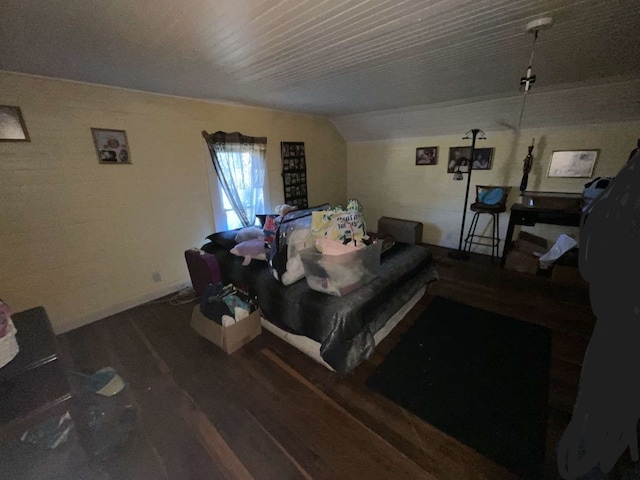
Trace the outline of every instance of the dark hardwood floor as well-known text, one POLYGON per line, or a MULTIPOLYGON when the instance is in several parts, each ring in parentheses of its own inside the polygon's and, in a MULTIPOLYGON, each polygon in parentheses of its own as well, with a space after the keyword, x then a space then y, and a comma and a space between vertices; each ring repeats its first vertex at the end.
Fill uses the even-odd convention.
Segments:
POLYGON ((338 377, 265 330, 258 338, 230 357, 188 327, 193 304, 173 306, 166 302, 146 304, 59 336, 64 362, 69 371, 90 372, 109 365, 115 367, 128 386, 111 399, 80 392, 76 412, 77 433, 67 446, 36 456, 14 446, 3 447, 5 453, 15 447, 10 465, 13 478, 188 479, 477 479, 511 479, 513 474, 365 387, 364 380, 384 358, 436 294, 502 314, 547 326, 552 330, 552 359, 545 478, 557 478, 554 448, 569 419, 576 394, 582 360, 595 322, 585 286, 572 287, 555 284, 549 280, 506 271, 479 256, 464 262, 449 259, 444 248, 431 247, 436 256, 440 278, 370 358, 344 379, 338 377), (136 414, 134 425, 122 423, 122 411, 136 414), (93 423, 92 427, 84 425, 83 418, 93 423))

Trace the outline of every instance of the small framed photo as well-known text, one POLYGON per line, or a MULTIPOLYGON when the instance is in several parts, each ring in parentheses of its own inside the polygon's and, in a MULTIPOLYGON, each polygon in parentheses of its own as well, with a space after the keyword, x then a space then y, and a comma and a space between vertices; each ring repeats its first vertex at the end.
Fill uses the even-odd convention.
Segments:
POLYGON ((30 142, 30 139, 20 108, 16 106, 8 106, 0 105, 0 141, 11 142, 30 142))
POLYGON ((469 165, 471 153, 471 147, 453 147, 449 149, 449 158, 447 168, 447 173, 465 173, 469 171, 469 165))
POLYGON ((494 153, 494 148, 476 148, 473 155, 474 156, 472 164, 473 170, 487 170, 491 169, 493 155, 494 153))
POLYGON ((100 164, 131 164, 131 156, 126 134, 125 130, 118 130, 91 128, 94 143, 100 164))
POLYGON ((416 165, 436 165, 437 163, 438 147, 420 147, 416 149, 416 165))
POLYGON ((591 178, 595 163, 598 156, 599 150, 586 150, 584 151, 553 151, 547 177, 580 178, 591 178))

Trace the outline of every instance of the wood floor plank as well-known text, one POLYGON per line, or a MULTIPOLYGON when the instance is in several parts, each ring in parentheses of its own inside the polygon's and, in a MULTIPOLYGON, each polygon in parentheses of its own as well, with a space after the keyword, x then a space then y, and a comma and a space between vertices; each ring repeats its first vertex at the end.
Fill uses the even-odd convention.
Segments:
POLYGON ((213 459, 215 464, 222 467, 224 478, 228 480, 252 480, 253 478, 248 471, 235 455, 219 433, 204 414, 196 408, 190 408, 185 404, 181 409, 181 414, 198 434, 209 455, 213 459))
MULTIPOLYGON (((225 479, 230 480, 247 480, 253 478, 206 416, 203 412, 199 410, 189 395, 183 391, 183 395, 188 398, 189 402, 184 401, 180 408, 180 412, 182 416, 198 435, 198 437, 216 466, 222 471, 225 479)), ((154 359, 158 370, 166 376, 172 371, 137 324, 132 318, 132 326, 138 336, 154 359)))
MULTIPOLYGON (((126 444, 126 449, 109 454, 113 450, 109 445, 118 443, 114 425, 118 422, 116 417, 125 405, 133 404, 135 400, 129 389, 125 389, 116 396, 108 399, 85 391, 78 387, 78 382, 76 377, 76 394, 81 412, 75 419, 82 434, 86 451, 98 461, 107 458, 102 467, 113 480, 125 480, 132 477, 145 478, 168 478, 163 460, 149 440, 147 433, 142 427, 130 442, 126 444), (92 428, 87 423, 96 420, 100 420, 92 428), (93 410, 96 414, 90 414, 93 410)), ((112 364, 103 339, 98 330, 98 322, 65 334, 73 351, 72 368, 77 371, 92 372, 112 364)))
POLYGON ((254 366, 270 372, 268 378, 276 378, 289 393, 285 398, 281 399, 284 403, 280 409, 276 404, 270 413, 275 417, 287 422, 292 431, 314 451, 332 460, 334 467, 344 479, 346 472, 357 470, 363 478, 381 478, 381 472, 395 472, 401 478, 434 478, 422 471, 417 466, 386 441, 365 426, 354 417, 303 379, 276 364, 271 368, 267 363, 254 366), (316 415, 323 419, 322 423, 312 423, 316 415), (338 430, 341 434, 336 436, 338 430))
POLYGON ((130 317, 112 326, 107 323, 100 324, 98 327, 112 351, 112 364, 127 383, 127 390, 131 395, 131 403, 136 407, 138 419, 149 442, 157 453, 159 462, 167 478, 220 479, 226 478, 216 465, 207 460, 207 452, 196 433, 179 413, 189 404, 189 400, 172 378, 160 371, 154 357, 137 334, 130 317), (163 422, 158 422, 158 419, 167 419, 163 422))
MULTIPOLYGON (((459 478, 476 479, 506 479, 514 477, 503 468, 490 461, 481 455, 432 427, 423 428, 424 422, 384 397, 367 389, 363 383, 368 374, 360 382, 349 379, 338 379, 334 375, 330 381, 317 384, 316 388, 321 389, 325 395, 361 422, 373 430, 414 462, 440 479, 455 479, 459 478), (462 452, 467 460, 476 459, 472 470, 465 469, 464 462, 458 462, 462 452)), ((295 369, 304 378, 308 376, 308 369, 316 369, 315 365, 299 361, 290 361, 289 355, 296 355, 295 351, 286 348, 287 354, 279 354, 284 365, 295 365, 295 369)), ((360 375, 361 366, 356 369, 355 377, 360 375)))
POLYGON ((144 318, 139 316, 136 323, 171 370, 176 381, 191 397, 208 418, 248 471, 256 478, 274 479, 285 478, 303 478, 296 468, 267 434, 265 434, 247 409, 230 398, 237 388, 238 380, 244 378, 244 374, 233 359, 209 342, 201 338, 187 326, 190 317, 168 317, 155 307, 154 313, 144 318))
MULTIPOLYGON (((373 429, 369 427, 356 416, 354 416, 320 389, 307 380, 304 376, 300 375, 297 371, 267 349, 262 350, 263 355, 280 367, 284 371, 293 378, 299 382, 324 401, 328 403, 348 420, 353 422, 373 436, 393 455, 397 454, 410 462, 412 468, 414 462, 388 442, 373 429)), ((425 478, 436 478, 434 477, 425 475, 425 478)))

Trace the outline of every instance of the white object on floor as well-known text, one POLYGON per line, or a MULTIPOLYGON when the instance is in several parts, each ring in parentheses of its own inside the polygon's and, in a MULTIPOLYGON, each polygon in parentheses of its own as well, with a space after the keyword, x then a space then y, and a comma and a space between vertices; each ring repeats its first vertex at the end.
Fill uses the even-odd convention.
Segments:
POLYGON ((577 241, 565 234, 560 234, 551 249, 539 258, 540 266, 543 269, 547 269, 551 267, 555 261, 561 257, 565 253, 578 245, 577 241))
MULTIPOLYGON (((321 344, 308 337, 287 332, 261 317, 261 323, 263 327, 271 332, 314 360, 334 372, 334 369, 320 356, 320 350, 321 344)), ((374 334, 374 341, 376 346, 384 339, 417 303, 426 292, 426 286, 420 289, 414 296, 393 315, 389 319, 382 328, 374 334)))

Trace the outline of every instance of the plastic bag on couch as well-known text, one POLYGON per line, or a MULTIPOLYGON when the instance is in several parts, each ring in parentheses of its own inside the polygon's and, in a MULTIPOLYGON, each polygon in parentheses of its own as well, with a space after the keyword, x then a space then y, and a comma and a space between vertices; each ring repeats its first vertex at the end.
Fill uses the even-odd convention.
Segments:
POLYGON ((357 245, 368 239, 364 217, 361 204, 356 199, 350 199, 345 209, 338 207, 332 210, 325 212, 312 212, 313 217, 311 230, 314 237, 323 237, 342 242, 344 244, 353 242, 357 245))

